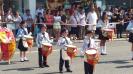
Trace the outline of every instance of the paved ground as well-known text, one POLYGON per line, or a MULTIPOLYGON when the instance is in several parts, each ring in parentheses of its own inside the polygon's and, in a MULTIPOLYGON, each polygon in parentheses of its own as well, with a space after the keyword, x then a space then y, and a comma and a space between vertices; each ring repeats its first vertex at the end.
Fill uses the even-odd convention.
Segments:
MULTIPOLYGON (((95 73, 93 74, 133 74, 133 61, 129 60, 131 59, 130 54, 130 43, 124 40, 115 40, 117 41, 108 42, 107 45, 108 55, 104 56, 100 56, 100 60, 98 64, 96 66, 95 73)), ((38 64, 37 60, 38 60, 37 50, 35 46, 31 51, 32 52, 28 52, 28 57, 30 61, 28 62, 22 62, 24 63, 19 62, 19 54, 18 49, 16 52, 12 60, 12 64, 8 65, 6 63, 2 62, 0 64, 0 74, 59 74, 58 71, 59 55, 59 48, 56 46, 55 45, 53 53, 49 56, 48 60, 49 62, 50 68, 38 68, 38 64)), ((71 67, 73 71, 72 73, 66 73, 64 68, 64 74, 84 74, 83 61, 83 59, 79 57, 77 57, 71 61, 71 67)), ((76 45, 80 48, 82 44, 82 41, 79 42, 75 41, 76 42, 75 45, 76 45)))

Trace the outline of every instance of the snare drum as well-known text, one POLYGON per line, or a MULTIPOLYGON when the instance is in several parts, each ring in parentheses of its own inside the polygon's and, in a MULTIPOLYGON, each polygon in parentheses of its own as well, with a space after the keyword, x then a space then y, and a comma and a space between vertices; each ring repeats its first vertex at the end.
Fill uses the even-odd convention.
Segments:
POLYGON ((27 42, 29 48, 30 46, 30 49, 33 45, 33 37, 28 35, 23 36, 26 38, 26 42, 27 42))
POLYGON ((74 58, 77 54, 77 47, 72 45, 66 45, 67 49, 67 54, 70 58, 74 58))
POLYGON ((87 60, 88 63, 93 65, 97 64, 99 59, 99 55, 96 49, 90 49, 85 52, 85 53, 87 60))
POLYGON ((106 37, 107 37, 111 39, 113 38, 113 33, 115 32, 111 29, 104 29, 103 36, 106 37))
POLYGON ((47 57, 50 53, 51 55, 52 49, 52 44, 48 43, 42 43, 42 55, 46 56, 47 57))

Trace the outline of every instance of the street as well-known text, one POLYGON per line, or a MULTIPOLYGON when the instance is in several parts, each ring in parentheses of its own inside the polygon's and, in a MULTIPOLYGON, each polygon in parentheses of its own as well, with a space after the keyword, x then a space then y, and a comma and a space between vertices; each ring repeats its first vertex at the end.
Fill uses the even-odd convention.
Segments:
MULTIPOLYGON (((107 42, 107 49, 108 55, 100 56, 100 59, 98 64, 96 65, 94 74, 133 74, 133 61, 131 59, 131 54, 130 49, 131 45, 128 41, 124 40, 119 40, 121 41, 113 40, 115 41, 111 41, 107 42)), ((38 65, 38 55, 37 48, 35 47, 32 48, 31 51, 28 52, 28 57, 30 61, 28 62, 19 62, 19 53, 18 49, 17 49, 15 54, 12 59, 12 63, 9 65, 3 62, 0 63, 0 74, 60 74, 58 73, 59 71, 58 67, 59 63, 59 48, 58 46, 54 46, 54 50, 50 56, 48 58, 48 64, 51 66, 48 68, 39 68, 38 65)), ((71 68, 73 72, 71 73, 66 73, 64 67, 64 74, 84 74, 84 69, 83 58, 79 57, 77 57, 71 61, 71 68)), ((82 42, 77 42, 73 44, 77 46, 80 48, 81 48, 82 44, 82 42)))

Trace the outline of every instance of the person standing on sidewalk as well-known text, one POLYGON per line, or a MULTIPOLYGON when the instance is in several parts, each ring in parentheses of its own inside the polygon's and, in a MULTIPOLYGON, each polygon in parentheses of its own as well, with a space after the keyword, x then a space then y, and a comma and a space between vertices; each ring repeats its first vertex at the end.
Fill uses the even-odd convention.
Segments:
POLYGON ((91 31, 93 31, 94 35, 95 34, 96 26, 98 18, 97 14, 95 10, 95 8, 93 2, 90 6, 91 9, 90 12, 88 12, 86 19, 86 20, 89 25, 87 29, 91 31))

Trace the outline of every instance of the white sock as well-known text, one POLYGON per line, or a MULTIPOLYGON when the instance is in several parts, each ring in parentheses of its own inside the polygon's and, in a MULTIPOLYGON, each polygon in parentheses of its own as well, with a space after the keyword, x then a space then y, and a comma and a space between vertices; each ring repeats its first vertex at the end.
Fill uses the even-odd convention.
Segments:
POLYGON ((103 53, 103 46, 100 46, 100 52, 103 53))
POLYGON ((107 54, 105 53, 107 53, 106 48, 106 46, 103 46, 103 53, 107 54))

